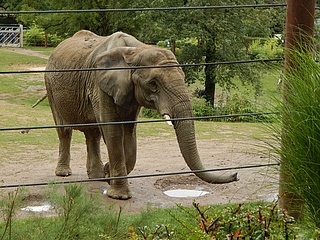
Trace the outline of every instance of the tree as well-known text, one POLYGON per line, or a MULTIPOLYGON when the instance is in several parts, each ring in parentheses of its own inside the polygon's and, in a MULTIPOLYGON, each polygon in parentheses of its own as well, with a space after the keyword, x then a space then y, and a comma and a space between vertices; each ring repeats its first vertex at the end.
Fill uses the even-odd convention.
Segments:
MULTIPOLYGON (((139 11, 104 12, 52 14, 21 15, 16 18, 28 26, 34 24, 44 29, 46 33, 52 33, 67 37, 82 29, 90 30, 101 35, 107 35, 120 30, 133 35, 144 42, 154 44, 161 40, 169 40, 173 51, 181 63, 198 63, 203 62, 208 63, 225 61, 242 60, 246 58, 246 47, 248 43, 245 37, 270 37, 274 33, 282 32, 283 28, 285 8, 270 8, 189 10, 139 11)), ((284 0, 228 0, 185 0, 137 1, 95 0, 89 1, 81 0, 77 1, 71 0, 62 1, 58 0, 18 0, 6 2, 11 10, 39 10, 62 9, 88 9, 117 8, 180 7, 215 5, 233 5, 267 3, 283 3, 284 0)), ((187 82, 190 83, 202 75, 205 87, 205 99, 214 106, 215 89, 217 84, 228 90, 235 86, 233 79, 237 76, 243 83, 252 85, 258 94, 261 87, 259 79, 259 71, 251 64, 240 65, 208 65, 204 68, 185 68, 187 82)))
MULTIPOLYGON (((174 52, 176 47, 181 48, 181 53, 177 56, 180 62, 195 63, 203 62, 208 63, 225 61, 242 60, 247 58, 245 48, 246 43, 244 37, 248 36, 257 37, 270 37, 276 31, 282 31, 282 27, 284 22, 283 14, 285 10, 280 8, 276 9, 265 8, 263 9, 252 9, 221 9, 199 10, 167 11, 155 13, 159 16, 156 20, 158 25, 162 25, 161 33, 162 39, 169 39, 174 52), (196 43, 185 44, 177 46, 178 39, 191 39, 189 38, 197 39, 196 43)), ((214 106, 215 85, 218 84, 226 89, 229 89, 235 86, 233 79, 237 77, 245 84, 253 85, 257 94, 261 86, 259 79, 259 71, 251 65, 207 65, 204 70, 205 74, 204 82, 205 88, 205 99, 214 106)), ((234 1, 230 0, 216 0, 212 1, 200 0, 178 0, 174 1, 164 0, 153 7, 177 6, 184 7, 214 5, 218 6, 223 5, 235 5, 234 1)), ((187 81, 192 83, 197 75, 199 68, 191 70, 189 69, 184 69, 187 74, 187 81)), ((247 5, 267 2, 271 1, 255 0, 239 0, 235 3, 239 5, 243 4, 247 5)), ((273 4, 278 1, 272 1, 273 4)))

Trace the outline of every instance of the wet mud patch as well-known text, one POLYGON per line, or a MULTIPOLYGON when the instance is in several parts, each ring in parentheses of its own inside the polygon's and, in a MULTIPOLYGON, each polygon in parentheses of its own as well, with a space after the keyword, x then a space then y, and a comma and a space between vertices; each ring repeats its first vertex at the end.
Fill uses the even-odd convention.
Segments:
POLYGON ((200 179, 194 175, 180 175, 170 176, 156 180, 154 184, 155 187, 163 191, 174 189, 178 189, 180 188, 192 190, 196 188, 201 188, 203 189, 208 188, 208 184, 200 179))
POLYGON ((155 182, 154 186, 159 189, 166 195, 170 197, 177 198, 189 198, 200 197, 206 195, 210 193, 210 189, 206 184, 206 183, 195 176, 193 175, 179 175, 177 176, 170 176, 165 178, 159 179, 155 182))

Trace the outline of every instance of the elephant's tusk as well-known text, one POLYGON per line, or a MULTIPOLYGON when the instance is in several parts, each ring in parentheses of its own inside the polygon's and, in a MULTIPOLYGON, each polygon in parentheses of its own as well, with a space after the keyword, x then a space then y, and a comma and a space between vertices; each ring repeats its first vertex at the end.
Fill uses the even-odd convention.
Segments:
MULTIPOLYGON (((170 120, 171 119, 169 115, 165 114, 167 115, 164 115, 164 117, 166 120, 170 120)), ((166 121, 169 126, 173 126, 172 121, 166 121)))

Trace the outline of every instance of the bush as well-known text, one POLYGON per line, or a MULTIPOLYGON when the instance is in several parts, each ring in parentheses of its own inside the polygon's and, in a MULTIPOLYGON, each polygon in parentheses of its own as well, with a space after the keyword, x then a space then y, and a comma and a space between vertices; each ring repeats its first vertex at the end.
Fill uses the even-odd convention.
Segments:
MULTIPOLYGON (((236 93, 228 97, 226 101, 221 100, 215 107, 215 108, 203 98, 198 98, 196 97, 192 99, 193 113, 194 117, 200 117, 213 116, 226 115, 247 114, 260 112, 249 99, 245 95, 241 95, 236 93)), ((273 122, 273 116, 269 115, 257 115, 255 116, 238 116, 222 118, 217 118, 205 119, 211 121, 219 121, 242 122, 273 122)), ((141 116, 147 118, 161 119, 162 117, 157 110, 152 109, 142 108, 141 116)))
POLYGON ((253 41, 248 50, 248 54, 251 60, 252 59, 264 59, 275 58, 279 58, 283 57, 283 48, 279 43, 277 39, 271 38, 264 41, 260 40, 257 40, 253 41))
MULTIPOLYGON (((45 46, 45 32, 42 28, 35 26, 33 26, 24 32, 24 44, 28 46, 45 46)), ((48 46, 54 47, 58 45, 58 44, 65 39, 62 38, 55 34, 47 34, 47 42, 48 46)))
POLYGON ((45 34, 44 30, 36 26, 33 26, 29 28, 31 29, 25 31, 24 34, 24 43, 25 45, 34 46, 44 46, 45 40, 45 34))
POLYGON ((143 107, 141 111, 142 118, 143 117, 147 118, 162 119, 162 117, 158 112, 157 110, 145 108, 143 107))
POLYGON ((221 209, 213 208, 209 206, 201 206, 194 201, 192 209, 178 205, 181 212, 169 212, 171 216, 175 219, 178 225, 174 228, 169 225, 158 225, 155 227, 145 226, 139 228, 139 232, 135 232, 133 228, 131 231, 130 239, 296 239, 299 229, 295 227, 293 218, 287 215, 286 211, 279 210, 276 202, 268 204, 253 204, 228 206, 221 209))
MULTIPOLYGON (((229 115, 246 114, 255 113, 259 112, 259 109, 255 107, 253 103, 249 99, 246 95, 238 94, 236 93, 227 97, 226 100, 221 100, 216 104, 214 109, 211 104, 207 102, 202 98, 193 98, 193 109, 195 117, 210 116, 229 115)), ((216 121, 242 122, 273 122, 273 116, 269 115, 257 115, 255 116, 239 116, 220 118, 213 118, 207 120, 216 121)))

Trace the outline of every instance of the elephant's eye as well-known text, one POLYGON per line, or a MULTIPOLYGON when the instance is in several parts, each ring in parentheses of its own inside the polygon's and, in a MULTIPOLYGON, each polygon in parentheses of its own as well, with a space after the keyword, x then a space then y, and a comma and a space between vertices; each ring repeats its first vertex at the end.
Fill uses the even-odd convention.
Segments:
POLYGON ((151 90, 153 91, 157 91, 158 87, 157 82, 155 80, 151 80, 148 84, 151 90))

